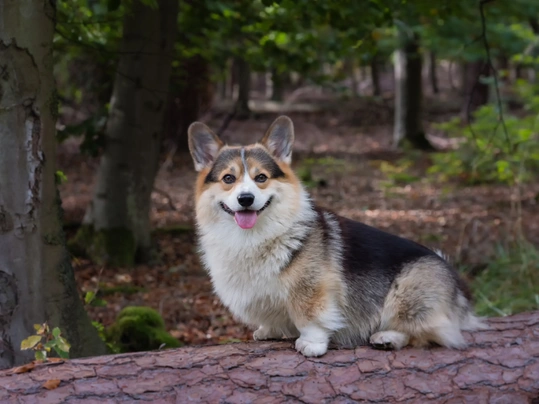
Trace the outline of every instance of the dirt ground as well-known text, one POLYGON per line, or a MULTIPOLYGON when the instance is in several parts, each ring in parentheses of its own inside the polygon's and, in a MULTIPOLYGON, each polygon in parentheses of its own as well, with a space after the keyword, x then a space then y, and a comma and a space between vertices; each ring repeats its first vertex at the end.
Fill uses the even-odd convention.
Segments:
MULTIPOLYGON (((417 173, 424 179, 407 185, 387 187, 387 177, 380 170, 381 161, 395 161, 400 155, 389 148, 392 130, 390 113, 384 106, 341 109, 336 104, 332 110, 304 113, 290 113, 296 127, 295 168, 302 170, 311 167, 314 186, 310 190, 316 202, 346 216, 442 250, 459 263, 478 269, 487 261, 497 243, 504 239, 514 223, 515 194, 506 186, 492 186, 463 187, 432 183, 424 174, 430 157, 425 154, 416 158, 417 173)), ((152 219, 158 256, 152 265, 138 265, 133 268, 102 268, 82 258, 72 257, 77 281, 82 292, 99 289, 108 306, 90 308, 91 317, 107 326, 111 324, 120 310, 127 305, 143 305, 155 308, 163 315, 168 330, 185 344, 220 343, 251 338, 251 331, 235 321, 214 294, 208 276, 201 267, 196 251, 193 217, 193 189, 195 174, 190 157, 184 153, 176 153, 171 169, 160 169, 153 195, 152 219)), ((68 181, 60 187, 67 223, 80 223, 90 199, 98 160, 80 156, 76 142, 70 140, 59 146, 59 168, 67 174, 68 181)), ((223 136, 228 142, 248 143, 259 139, 277 114, 262 114, 256 119, 232 123, 223 136)), ((524 229, 531 241, 539 244, 539 211, 535 197, 539 192, 539 180, 526 188, 521 196, 524 229)), ((442 120, 434 103, 430 103, 429 122, 442 120)), ((428 126, 428 131, 440 145, 448 145, 444 137, 428 126)), ((208 122, 214 129, 221 125, 221 118, 208 122)), ((74 228, 68 227, 68 236, 74 232, 74 228)))

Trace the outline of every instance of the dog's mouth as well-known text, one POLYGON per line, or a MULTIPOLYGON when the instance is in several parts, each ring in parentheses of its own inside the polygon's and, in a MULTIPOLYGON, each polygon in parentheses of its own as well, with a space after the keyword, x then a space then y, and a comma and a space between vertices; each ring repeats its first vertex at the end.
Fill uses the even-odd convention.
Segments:
POLYGON ((272 201, 273 197, 270 197, 261 209, 257 210, 246 209, 237 211, 234 211, 227 206, 224 202, 220 202, 221 208, 227 213, 233 216, 237 224, 243 229, 251 229, 256 223, 259 214, 263 211, 269 206, 272 201))

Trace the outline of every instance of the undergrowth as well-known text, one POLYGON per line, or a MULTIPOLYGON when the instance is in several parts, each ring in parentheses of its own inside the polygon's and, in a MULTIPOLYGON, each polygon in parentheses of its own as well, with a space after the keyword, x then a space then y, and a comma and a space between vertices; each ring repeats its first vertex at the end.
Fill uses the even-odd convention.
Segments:
POLYGON ((509 247, 498 246, 495 255, 490 261, 485 269, 472 281, 471 285, 475 299, 477 314, 484 316, 504 316, 526 311, 539 309, 539 250, 529 242, 522 240, 509 247))

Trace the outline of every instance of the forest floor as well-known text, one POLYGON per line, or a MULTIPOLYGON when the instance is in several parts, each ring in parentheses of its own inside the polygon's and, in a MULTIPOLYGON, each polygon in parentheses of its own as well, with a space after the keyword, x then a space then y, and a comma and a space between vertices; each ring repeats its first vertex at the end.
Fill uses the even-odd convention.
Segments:
MULTIPOLYGON (((296 140, 293 166, 305 176, 311 175, 310 190, 316 202, 348 217, 442 250, 460 264, 466 265, 471 272, 480 270, 492 255, 497 245, 505 240, 515 221, 515 193, 509 187, 498 185, 467 186, 434 183, 426 173, 430 158, 428 154, 414 155, 414 168, 418 181, 401 184, 390 183, 381 168, 384 164, 396 162, 401 154, 391 150, 392 122, 391 111, 379 103, 364 102, 360 105, 348 102, 344 108, 338 105, 323 111, 289 113, 295 124, 296 140)), ((128 268, 103 268, 81 257, 73 257, 76 278, 81 291, 99 290, 108 306, 89 308, 91 317, 108 327, 123 307, 131 305, 151 306, 161 313, 171 334, 186 344, 210 344, 250 339, 252 331, 236 322, 213 293, 209 277, 202 268, 197 254, 193 219, 194 207, 193 188, 196 175, 189 154, 179 152, 174 157, 172 167, 160 169, 153 195, 152 219, 157 252, 155 262, 128 268)), ((68 140, 58 147, 59 169, 63 170, 69 180, 60 189, 67 223, 80 223, 91 196, 98 160, 81 156, 76 141, 68 140)), ((233 121, 222 136, 229 142, 249 143, 259 139, 278 113, 266 113, 247 121, 233 121)), ((525 188, 520 197, 524 230, 531 242, 539 245, 539 209, 536 197, 539 192, 539 180, 525 188)), ((445 147, 449 142, 431 125, 454 115, 459 106, 428 101, 427 131, 440 146, 445 147)), ((210 127, 219 128, 223 117, 209 121, 210 127)), ((67 225, 68 236, 73 235, 75 228, 67 225)))

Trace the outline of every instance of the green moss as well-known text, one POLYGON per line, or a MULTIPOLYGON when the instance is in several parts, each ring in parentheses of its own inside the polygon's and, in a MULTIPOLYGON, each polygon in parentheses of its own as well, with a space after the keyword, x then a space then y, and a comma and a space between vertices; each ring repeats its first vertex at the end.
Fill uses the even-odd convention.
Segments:
POLYGON ((99 294, 103 296, 111 295, 117 293, 127 295, 131 295, 140 292, 146 291, 146 289, 142 287, 138 286, 130 285, 121 285, 109 287, 104 284, 100 284, 99 289, 99 294))
POLYGON ((68 247, 74 255, 85 256, 89 257, 93 261, 98 264, 109 264, 113 266, 132 266, 135 260, 136 244, 133 233, 129 230, 124 228, 118 228, 104 229, 97 231, 90 225, 83 225, 72 240, 68 243, 68 247))
POLYGON ((154 310, 148 307, 136 306, 131 306, 123 309, 120 313, 115 323, 107 330, 108 339, 123 352, 133 352, 153 350, 158 349, 163 345, 167 348, 181 347, 181 343, 166 331, 164 322, 161 316, 154 310))

